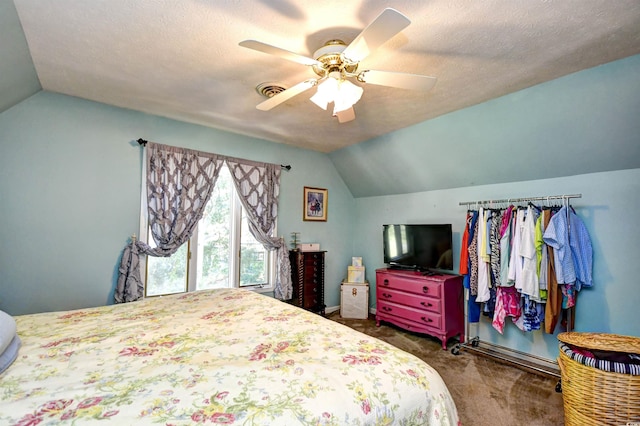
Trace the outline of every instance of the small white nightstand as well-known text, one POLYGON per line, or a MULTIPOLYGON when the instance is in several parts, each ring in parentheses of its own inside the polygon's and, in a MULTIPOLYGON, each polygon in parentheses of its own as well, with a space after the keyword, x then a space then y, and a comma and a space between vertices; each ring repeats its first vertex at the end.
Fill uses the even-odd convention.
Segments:
POLYGON ((368 318, 369 292, 369 286, 367 280, 363 283, 356 283, 343 281, 341 285, 341 305, 340 314, 342 318, 360 319, 364 319, 368 318))

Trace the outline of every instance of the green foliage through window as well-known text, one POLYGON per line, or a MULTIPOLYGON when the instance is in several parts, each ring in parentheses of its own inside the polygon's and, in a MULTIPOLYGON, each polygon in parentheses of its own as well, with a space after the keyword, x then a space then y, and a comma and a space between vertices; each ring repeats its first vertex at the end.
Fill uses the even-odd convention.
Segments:
POLYGON ((203 217, 198 225, 197 236, 193 241, 198 243, 183 245, 175 254, 168 258, 148 258, 146 290, 147 296, 184 292, 190 287, 197 290, 241 286, 267 285, 269 280, 269 258, 267 250, 250 234, 244 212, 237 214, 241 208, 228 170, 225 166, 221 171, 209 202, 205 208, 203 217), (196 262, 197 268, 193 268, 195 277, 186 274, 189 267, 188 254, 190 249, 192 253, 191 262, 196 262), (195 285, 188 286, 188 281, 194 281, 195 285))

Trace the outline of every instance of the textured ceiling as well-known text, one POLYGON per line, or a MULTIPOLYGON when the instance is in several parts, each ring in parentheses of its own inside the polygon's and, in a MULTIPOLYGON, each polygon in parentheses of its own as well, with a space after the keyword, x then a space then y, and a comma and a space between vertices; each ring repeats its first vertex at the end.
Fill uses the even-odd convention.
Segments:
POLYGON ((156 0, 14 0, 42 89, 323 152, 328 152, 577 71, 640 53, 640 0, 525 0, 338 1, 274 0, 156 0), (241 40, 255 39, 308 57, 329 39, 339 38, 348 43, 388 6, 406 15, 413 23, 366 58, 359 68, 429 75, 439 78, 435 88, 426 93, 365 84, 362 100, 355 105, 356 120, 342 124, 308 100, 315 88, 267 112, 256 110, 255 105, 265 100, 254 90, 259 83, 276 82, 288 88, 315 75, 309 67, 238 46, 241 40))

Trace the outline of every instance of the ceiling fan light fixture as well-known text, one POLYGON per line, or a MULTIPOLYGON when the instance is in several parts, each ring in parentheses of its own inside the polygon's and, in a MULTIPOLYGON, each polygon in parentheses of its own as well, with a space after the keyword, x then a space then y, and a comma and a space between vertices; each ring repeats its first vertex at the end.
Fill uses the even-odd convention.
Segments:
POLYGON ((360 100, 363 93, 362 88, 341 77, 330 76, 319 84, 315 95, 309 99, 325 111, 329 103, 334 102, 334 107, 333 114, 349 109, 360 100))
POLYGON ((354 78, 361 83, 378 85, 410 90, 430 90, 436 82, 435 77, 397 72, 369 70, 358 72, 359 63, 371 53, 396 35, 410 24, 410 20, 395 9, 386 8, 347 45, 344 41, 337 39, 330 40, 313 54, 313 58, 302 55, 274 46, 254 40, 247 40, 240 42, 240 46, 280 57, 287 60, 312 67, 320 79, 309 79, 279 93, 268 92, 264 94, 271 97, 257 105, 258 110, 267 111, 317 85, 317 90, 310 100, 326 111, 330 102, 334 102, 333 114, 342 123, 355 119, 353 105, 361 99, 364 89, 348 80, 354 78))
POLYGON ((309 99, 314 103, 321 108, 325 110, 327 109, 329 103, 334 102, 334 100, 338 91, 338 81, 333 78, 327 78, 318 85, 316 93, 309 99))
POLYGON ((363 89, 347 80, 344 79, 339 82, 338 87, 338 93, 334 100, 334 114, 346 110, 350 108, 359 101, 363 93, 363 89))

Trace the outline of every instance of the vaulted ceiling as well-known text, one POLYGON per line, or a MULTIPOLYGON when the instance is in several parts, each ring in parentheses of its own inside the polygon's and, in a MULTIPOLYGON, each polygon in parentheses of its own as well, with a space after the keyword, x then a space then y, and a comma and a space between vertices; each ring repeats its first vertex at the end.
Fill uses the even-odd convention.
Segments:
POLYGON ((360 1, 250 0, 223 1, 205 0, 163 1, 117 0, 55 0, 13 0, 41 89, 328 153, 362 141, 584 69, 640 53, 640 2, 636 0, 605 0, 522 1, 502 0, 360 1), (310 67, 238 45, 243 40, 252 39, 308 57, 330 39, 340 39, 348 44, 388 6, 407 16, 412 23, 374 50, 360 63, 359 70, 369 69, 435 76, 438 83, 427 92, 354 82, 365 89, 362 98, 354 107, 356 119, 343 124, 309 100, 315 88, 292 98, 267 112, 255 108, 266 99, 255 88, 263 82, 288 89, 309 78, 319 78, 310 67))

